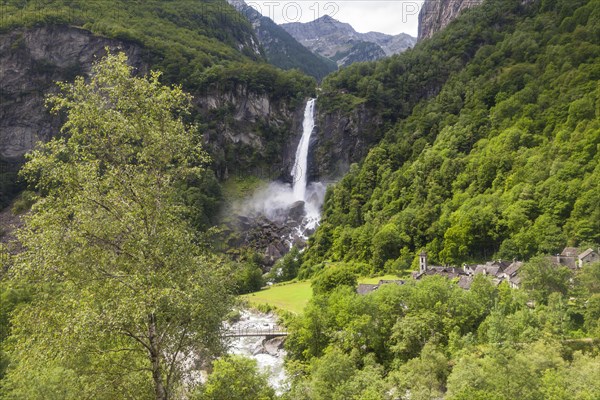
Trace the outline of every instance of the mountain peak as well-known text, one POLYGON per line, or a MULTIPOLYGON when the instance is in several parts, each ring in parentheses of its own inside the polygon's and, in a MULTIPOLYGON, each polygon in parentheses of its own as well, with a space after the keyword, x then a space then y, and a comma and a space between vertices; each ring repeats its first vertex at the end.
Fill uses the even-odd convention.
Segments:
POLYGON ((284 29, 303 45, 315 53, 335 61, 341 66, 345 66, 352 62, 363 61, 370 61, 401 52, 415 45, 416 39, 406 34, 402 34, 394 36, 376 32, 362 33, 357 32, 350 24, 339 21, 329 15, 324 15, 311 22, 304 23, 296 22, 281 25, 284 29))
POLYGON ((337 20, 328 14, 326 14, 314 20, 313 22, 341 22, 337 20))

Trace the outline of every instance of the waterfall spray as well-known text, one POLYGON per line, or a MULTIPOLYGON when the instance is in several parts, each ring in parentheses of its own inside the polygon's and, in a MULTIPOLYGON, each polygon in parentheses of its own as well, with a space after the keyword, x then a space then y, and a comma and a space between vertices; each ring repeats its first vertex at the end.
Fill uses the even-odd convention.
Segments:
POLYGON ((278 182, 272 182, 265 188, 254 193, 254 195, 243 204, 241 213, 246 216, 261 215, 278 224, 285 225, 291 233, 287 240, 290 247, 297 242, 296 238, 306 239, 319 225, 321 207, 323 203, 326 189, 325 185, 319 182, 308 182, 308 156, 310 139, 315 126, 315 107, 316 99, 309 99, 305 108, 302 135, 297 148, 294 162, 291 172, 293 179, 293 184, 278 182))

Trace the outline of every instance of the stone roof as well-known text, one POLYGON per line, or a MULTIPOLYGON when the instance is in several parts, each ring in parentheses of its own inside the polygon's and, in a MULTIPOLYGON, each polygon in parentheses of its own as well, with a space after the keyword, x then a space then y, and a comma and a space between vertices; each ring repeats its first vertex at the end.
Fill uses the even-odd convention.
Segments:
POLYGON ((503 270, 498 266, 482 265, 478 265, 474 272, 476 275, 479 274, 484 274, 488 275, 497 276, 503 270))
POLYGON ((359 284, 357 288, 357 293, 361 295, 365 295, 374 291, 378 289, 380 285, 376 284, 359 284))
POLYGON ((518 272, 521 267, 522 267, 524 263, 520 261, 516 261, 512 263, 504 270, 504 272, 507 276, 511 277, 518 272))
POLYGON ((594 250, 590 248, 585 251, 578 256, 579 259, 582 260, 590 255, 594 253, 594 250))
POLYGON ((572 247, 565 247, 560 255, 566 257, 576 257, 579 253, 580 252, 578 248, 572 247))
POLYGON ((402 285, 406 282, 403 280, 380 280, 378 285, 380 286, 386 284, 393 284, 402 285))
POLYGON ((467 290, 470 289, 471 285, 473 281, 473 277, 471 276, 461 275, 459 278, 458 282, 458 286, 463 289, 467 290))
POLYGON ((402 280, 380 280, 378 284, 359 284, 357 287, 357 293, 363 295, 370 293, 376 290, 383 285, 390 284, 402 285, 406 282, 402 280))
POLYGON ((576 269, 577 267, 577 257, 575 256, 565 256, 561 255, 556 257, 551 256, 547 258, 554 264, 557 265, 562 265, 567 267, 571 269, 576 269))

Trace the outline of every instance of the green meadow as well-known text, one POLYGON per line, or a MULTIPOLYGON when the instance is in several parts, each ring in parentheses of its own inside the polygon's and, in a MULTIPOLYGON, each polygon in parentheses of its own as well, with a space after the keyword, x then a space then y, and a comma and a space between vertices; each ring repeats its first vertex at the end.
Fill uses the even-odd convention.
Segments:
MULTIPOLYGON (((312 296, 311 281, 301 281, 275 285, 257 292, 241 296, 243 300, 247 300, 252 306, 267 305, 296 314, 300 314, 308 303, 312 296)), ((400 278, 394 275, 384 275, 386 276, 359 278, 358 283, 376 284, 381 280, 395 280, 400 278)))

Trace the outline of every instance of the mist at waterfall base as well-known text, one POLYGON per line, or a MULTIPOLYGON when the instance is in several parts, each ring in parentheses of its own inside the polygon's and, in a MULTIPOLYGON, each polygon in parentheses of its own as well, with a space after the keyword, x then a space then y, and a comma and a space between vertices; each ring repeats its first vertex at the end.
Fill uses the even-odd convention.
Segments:
POLYGON ((282 182, 272 182, 268 185, 256 191, 253 196, 245 201, 238 210, 240 214, 254 217, 263 216, 275 223, 288 225, 295 230, 295 235, 305 240, 315 230, 319 223, 321 210, 326 192, 326 186, 320 182, 308 182, 307 176, 308 166, 308 154, 311 135, 315 127, 314 112, 316 99, 312 99, 307 102, 305 110, 303 124, 303 133, 296 151, 295 162, 290 173, 293 179, 293 184, 282 182))
MULTIPOLYGON (((294 165, 290 174, 293 179, 293 183, 273 182, 255 192, 252 196, 237 207, 240 215, 253 218, 258 222, 262 218, 266 218, 274 224, 287 227, 279 233, 288 236, 283 238, 290 248, 295 244, 305 241, 308 237, 318 226, 326 189, 325 185, 319 182, 308 182, 307 175, 310 138, 315 125, 314 120, 315 99, 311 99, 307 103, 304 114, 303 133, 297 148, 294 165)), ((283 360, 285 353, 280 343, 269 341, 262 337, 243 337, 232 340, 230 352, 235 354, 244 355, 255 359, 260 370, 268 373, 270 385, 280 394, 286 389, 286 374, 283 360)), ((233 325, 234 329, 251 326, 272 326, 276 324, 276 319, 274 315, 243 311, 240 321, 233 325)))
POLYGON ((326 189, 325 185, 319 182, 309 184, 306 188, 306 195, 303 199, 299 199, 294 193, 293 186, 287 183, 279 182, 272 182, 267 186, 260 189, 249 199, 244 202, 242 209, 242 214, 255 216, 262 215, 273 222, 280 223, 291 223, 296 222, 298 230, 304 235, 310 234, 317 226, 320 219, 320 215, 321 207, 323 203, 326 189), (298 207, 303 207, 303 213, 300 219, 293 215, 293 211, 298 207))

